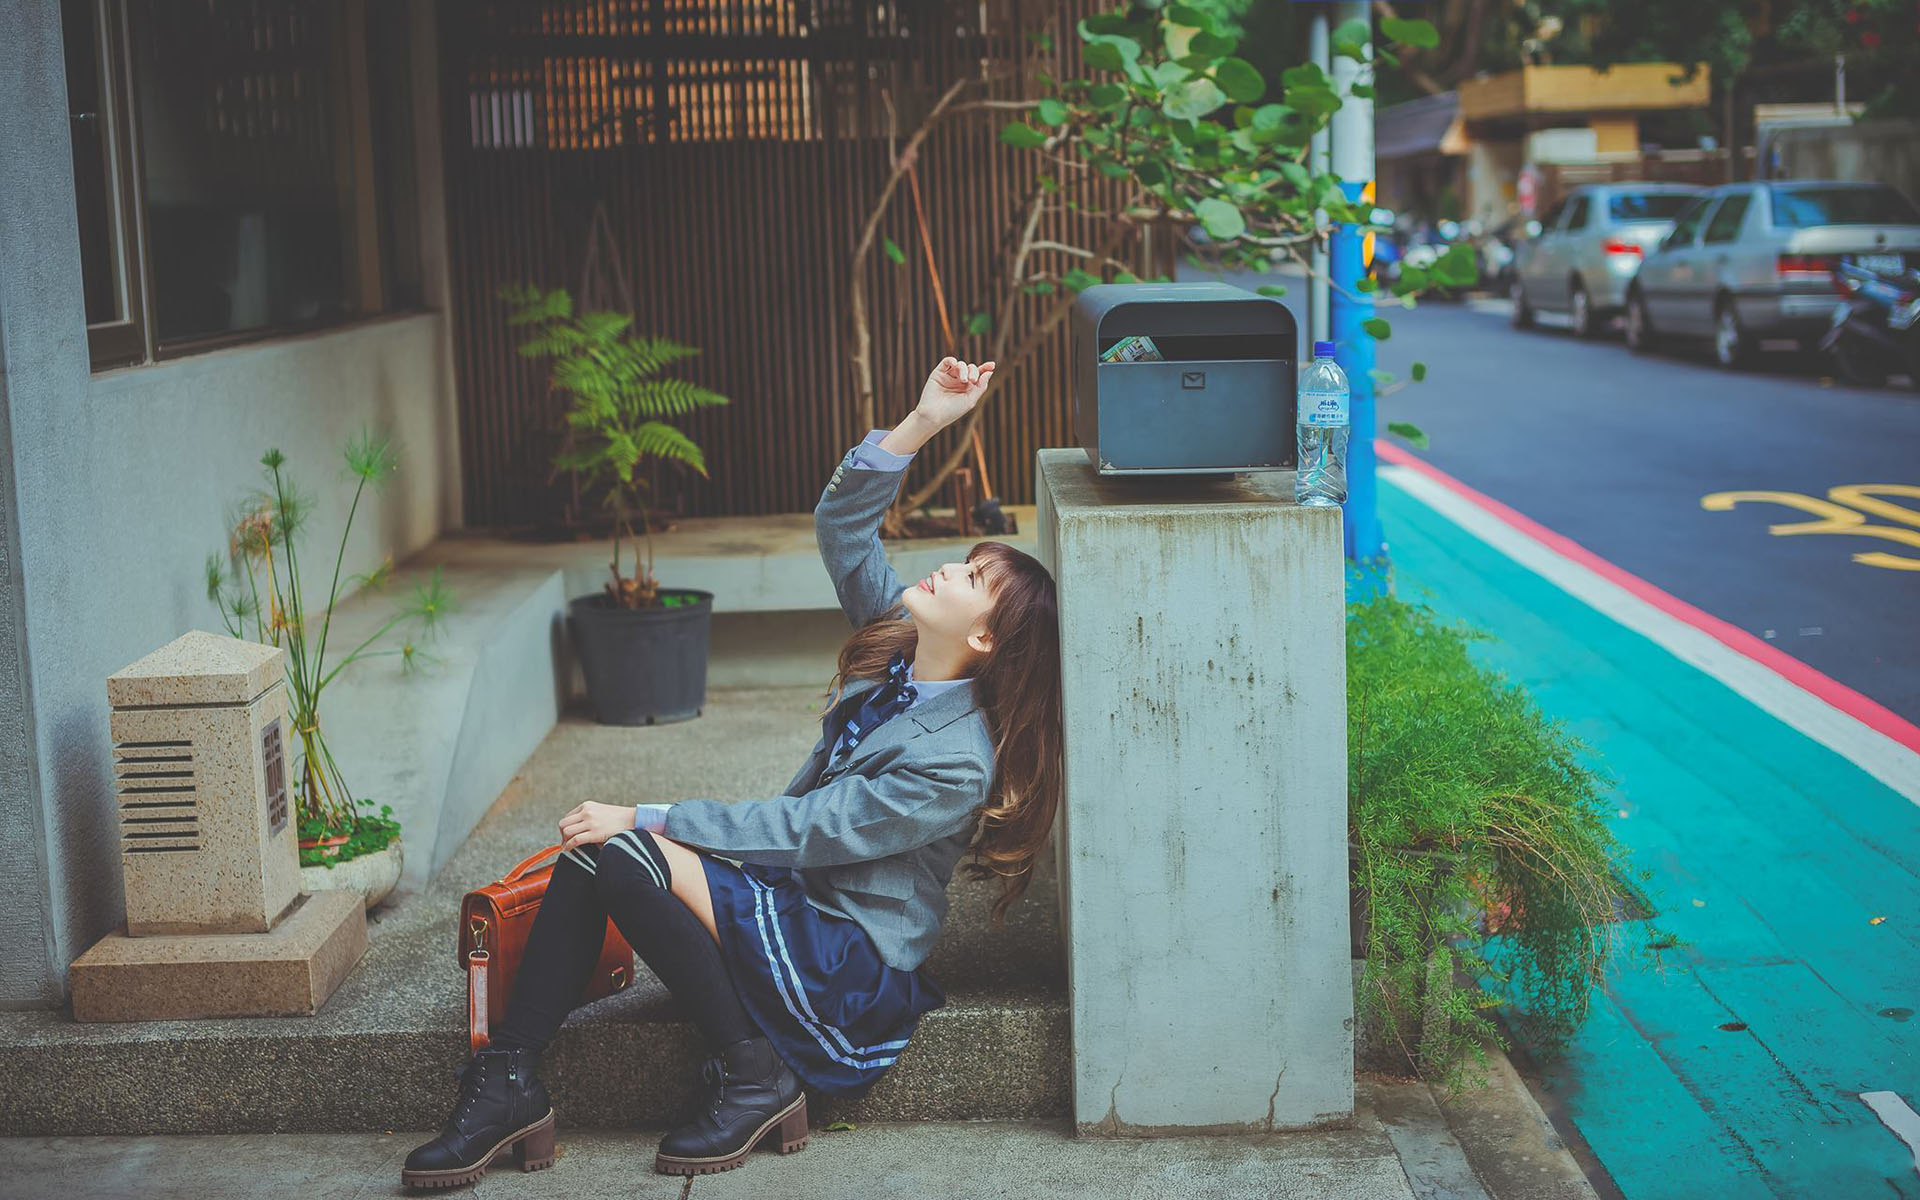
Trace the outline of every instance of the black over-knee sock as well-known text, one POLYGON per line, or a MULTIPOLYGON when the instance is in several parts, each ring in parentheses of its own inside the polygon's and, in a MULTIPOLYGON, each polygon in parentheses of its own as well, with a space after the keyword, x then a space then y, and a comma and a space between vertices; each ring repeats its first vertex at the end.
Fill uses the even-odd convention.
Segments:
POLYGON ((589 844, 560 855, 536 913, 511 989, 505 1014, 490 1041, 495 1047, 543 1050, 571 1010, 579 1005, 604 942, 607 914, 596 889, 593 873, 595 854, 601 847, 589 844))
POLYGON ((595 883, 600 902, 638 954, 659 977, 707 1039, 715 1053, 728 1044, 761 1035, 738 998, 719 946, 698 918, 670 889, 673 877, 664 854, 650 832, 636 830, 619 833, 602 845, 596 864, 595 883))

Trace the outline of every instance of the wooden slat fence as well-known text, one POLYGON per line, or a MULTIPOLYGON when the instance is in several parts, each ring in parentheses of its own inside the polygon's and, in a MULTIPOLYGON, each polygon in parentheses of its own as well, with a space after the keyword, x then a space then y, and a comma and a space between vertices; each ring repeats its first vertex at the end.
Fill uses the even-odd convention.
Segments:
MULTIPOLYGON (((636 329, 701 347, 677 372, 733 400, 677 422, 706 453, 710 479, 667 467, 655 471, 657 505, 693 516, 809 511, 831 463, 861 436, 850 372, 847 274, 861 226, 890 169, 885 87, 900 110, 900 139, 960 73, 1007 68, 1043 25, 1055 36, 1055 74, 1078 72, 1072 22, 1101 8, 1091 0, 1064 0, 1059 13, 1033 0, 967 4, 638 0, 535 4, 498 2, 442 6, 448 204, 467 525, 499 530, 557 525, 573 501, 566 480, 547 482, 562 404, 547 393, 543 364, 518 357, 497 287, 518 281, 581 291, 592 212, 601 203, 631 289, 636 329)), ((1002 240, 1036 173, 1027 155, 999 144, 1004 109, 952 119, 918 156, 921 190, 953 322, 988 304, 990 272, 1005 270, 1002 240)), ((876 249, 869 262, 869 310, 882 426, 905 414, 944 347, 909 194, 900 186, 881 229, 907 256, 899 267, 876 249)), ((1030 503, 1035 448, 1074 443, 1065 322, 1023 368, 999 385, 981 425, 994 489, 1008 503, 1030 503)), ((1095 246, 1093 222, 1076 212, 1043 219, 1041 236, 1095 246)), ((1147 254, 1137 241, 1115 255, 1142 277, 1172 270, 1171 251, 1147 254)), ((945 434, 915 461, 906 486, 923 483, 956 434, 945 434)), ((983 359, 990 342, 965 336, 957 354, 983 359)), ((1078 262, 1051 252, 1034 261, 1060 273, 1078 262)), ((1028 84, 1017 73, 993 95, 1015 99, 1028 84)), ((603 266, 596 292, 603 306, 616 297, 603 266)), ((1053 296, 1022 298, 1036 315, 1053 296)))

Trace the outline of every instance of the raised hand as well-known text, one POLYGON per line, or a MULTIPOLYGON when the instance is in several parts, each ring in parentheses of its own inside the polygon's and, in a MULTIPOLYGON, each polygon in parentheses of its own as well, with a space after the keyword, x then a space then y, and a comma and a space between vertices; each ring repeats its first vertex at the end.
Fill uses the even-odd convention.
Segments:
POLYGON ((967 363, 949 356, 942 359, 928 378, 915 411, 941 428, 968 414, 974 407, 990 383, 995 364, 991 361, 981 364, 967 363))

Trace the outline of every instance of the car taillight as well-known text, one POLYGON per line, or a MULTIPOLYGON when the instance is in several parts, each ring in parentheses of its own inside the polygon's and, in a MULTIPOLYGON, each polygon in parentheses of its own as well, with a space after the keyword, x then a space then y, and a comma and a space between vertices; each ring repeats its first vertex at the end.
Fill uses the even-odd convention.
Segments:
POLYGON ((1808 278, 1813 277, 1826 277, 1831 274, 1835 260, 1832 256, 1781 254, 1777 256, 1777 275, 1783 278, 1792 277, 1808 278))
POLYGON ((1637 257, 1643 256, 1644 252, 1642 247, 1634 243, 1617 240, 1608 240, 1603 243, 1602 248, 1603 253, 1607 255, 1629 255, 1637 257))

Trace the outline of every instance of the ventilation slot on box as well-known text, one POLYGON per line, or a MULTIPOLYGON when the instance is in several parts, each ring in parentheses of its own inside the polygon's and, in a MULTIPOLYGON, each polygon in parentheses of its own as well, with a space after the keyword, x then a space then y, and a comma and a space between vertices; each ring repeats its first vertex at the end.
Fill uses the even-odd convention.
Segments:
POLYGON ((135 853, 196 852, 201 848, 198 824, 197 779, 191 742, 173 741, 115 743, 116 790, 120 799, 123 852, 135 853))

